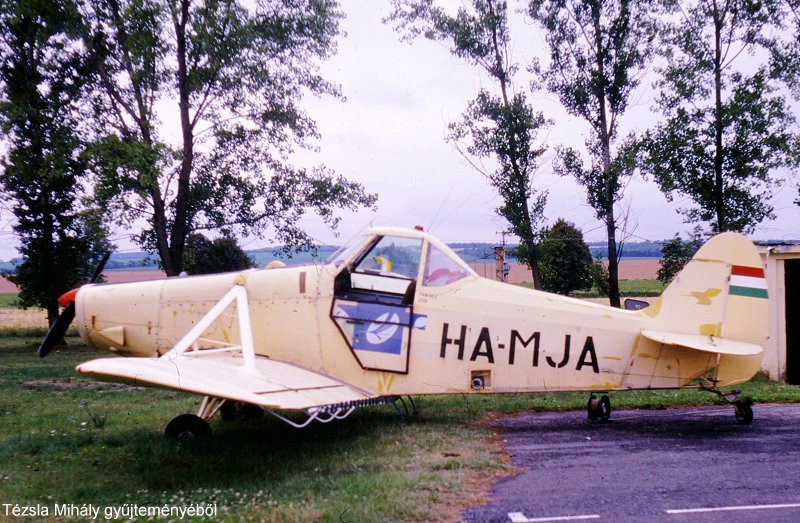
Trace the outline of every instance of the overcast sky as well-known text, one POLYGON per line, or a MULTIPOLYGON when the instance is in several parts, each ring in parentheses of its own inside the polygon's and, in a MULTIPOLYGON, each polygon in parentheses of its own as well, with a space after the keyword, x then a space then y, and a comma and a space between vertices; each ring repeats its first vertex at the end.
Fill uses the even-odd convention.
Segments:
MULTIPOLYGON (((405 226, 422 225, 445 241, 499 242, 506 225, 493 211, 501 203, 487 182, 445 139, 447 124, 456 120, 481 87, 496 89, 476 68, 451 56, 445 45, 420 39, 409 44, 400 42, 392 27, 381 22, 390 10, 387 1, 342 0, 341 5, 346 14, 336 56, 322 65, 323 76, 341 85, 346 101, 324 98, 309 98, 303 103, 317 123, 321 136, 318 151, 297 153, 296 164, 310 167, 322 163, 379 195, 377 212, 344 213, 338 239, 316 217, 304 220, 308 230, 321 243, 340 244, 373 220, 375 224, 405 226)), ((557 145, 582 146, 588 130, 587 124, 566 114, 552 95, 530 92, 525 68, 535 54, 544 57, 541 32, 518 14, 512 14, 512 57, 520 66, 520 73, 515 79, 515 88, 525 90, 530 102, 555 123, 540 138, 550 149, 533 183, 550 191, 545 216, 551 222, 562 216, 580 226, 587 240, 604 240, 603 227, 586 202, 585 193, 573 180, 552 174, 552 153, 557 145)), ((661 240, 690 230, 676 210, 687 202, 667 202, 656 186, 635 176, 628 186, 622 208, 628 210, 636 226, 631 240, 661 240)), ((800 208, 792 203, 798 192, 786 183, 775 199, 777 219, 763 224, 753 237, 759 239, 800 239, 800 208)), ((658 122, 653 110, 652 78, 644 80, 622 122, 622 136, 629 131, 641 132, 658 122)), ((0 218, 0 260, 13 258, 15 244, 4 213, 0 218)), ((271 245, 269 239, 244 239, 245 248, 251 249, 271 245)), ((118 243, 125 250, 136 249, 122 238, 127 231, 119 231, 118 243)), ((178 138, 178 130, 166 128, 163 135, 178 138)))
MULTIPOLYGON (((386 2, 342 1, 347 17, 342 26, 347 35, 340 40, 338 55, 322 66, 325 76, 340 83, 348 102, 342 103, 326 99, 308 101, 307 105, 323 134, 317 159, 380 195, 375 223, 408 226, 421 224, 446 241, 500 241, 500 232, 507 227, 494 211, 500 201, 483 177, 471 167, 445 139, 447 124, 456 120, 481 87, 497 90, 475 67, 451 56, 445 45, 422 39, 402 44, 393 28, 380 21, 390 11, 386 2)), ((542 33, 521 15, 513 12, 511 23, 513 45, 510 52, 521 68, 514 86, 526 92, 534 107, 556 123, 540 137, 550 150, 533 183, 550 191, 546 214, 549 221, 563 217, 579 225, 588 240, 604 240, 604 228, 586 202, 585 192, 571 179, 552 174, 552 152, 558 144, 582 147, 588 130, 587 124, 566 114, 554 96, 543 93, 530 93, 525 68, 536 54, 544 58, 542 33)), ((628 185, 622 210, 627 209, 636 225, 632 239, 660 240, 690 230, 675 209, 687 205, 685 201, 668 202, 653 183, 647 182, 637 175, 628 185)), ((788 185, 779 190, 775 203, 778 220, 762 224, 754 238, 799 239, 800 207, 793 204, 797 189, 788 185)), ((646 79, 632 100, 631 107, 622 122, 622 136, 629 131, 642 132, 658 121, 653 111, 652 79, 646 79)), ((343 222, 342 236, 356 233, 371 217, 365 212, 343 222)), ((330 241, 330 235, 311 220, 310 227, 321 240, 330 241)))

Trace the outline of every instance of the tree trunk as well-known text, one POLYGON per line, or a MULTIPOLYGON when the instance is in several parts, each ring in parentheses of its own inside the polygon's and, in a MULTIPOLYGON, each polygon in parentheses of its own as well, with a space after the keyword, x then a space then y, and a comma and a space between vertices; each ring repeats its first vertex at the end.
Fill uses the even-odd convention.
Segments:
POLYGON ((537 260, 531 267, 532 276, 533 278, 534 288, 541 291, 543 287, 541 277, 541 271, 537 260))
MULTIPOLYGON (((616 244, 616 227, 614 209, 614 204, 616 197, 614 188, 616 180, 612 180, 610 142, 613 135, 613 129, 609 127, 608 119, 605 90, 601 89, 595 93, 600 106, 599 117, 599 138, 602 150, 602 170, 603 194, 602 208, 597 210, 601 213, 606 226, 607 236, 609 287, 609 300, 612 307, 621 308, 618 274, 618 264, 616 244)), ((603 48, 601 36, 599 3, 593 3, 592 8, 595 36, 597 65, 600 78, 605 78, 604 65, 602 58, 603 48)))
MULTIPOLYGON (((180 18, 174 17, 177 39, 179 73, 178 82, 184 146, 184 159, 181 166, 176 199, 176 216, 172 231, 169 230, 168 207, 157 181, 151 186, 142 188, 148 192, 153 210, 152 226, 157 250, 164 270, 168 276, 178 275, 182 268, 182 258, 186 232, 186 221, 188 190, 188 175, 191 171, 191 131, 188 125, 188 85, 186 79, 186 41, 185 28, 188 18, 189 0, 182 0, 179 6, 180 18), (189 152, 187 156, 187 129, 189 129, 189 152)), ((154 143, 151 127, 151 116, 147 107, 141 84, 136 77, 129 50, 129 37, 123 20, 119 0, 109 0, 108 5, 110 9, 117 39, 122 51, 122 63, 127 75, 135 102, 135 107, 125 102, 115 88, 112 78, 104 78, 103 85, 110 97, 116 100, 128 115, 135 121, 141 135, 142 141, 152 147, 154 143)), ((96 59, 102 75, 103 64, 99 57, 103 54, 94 49, 96 59)), ((88 45, 93 45, 90 39, 88 45)))
POLYGON ((609 300, 611 307, 621 308, 621 301, 619 288, 618 267, 618 259, 616 245, 615 228, 615 220, 612 209, 611 213, 606 216, 606 224, 608 243, 608 263, 609 285, 609 300))
MULTIPOLYGON (((541 272, 538 261, 538 257, 536 253, 536 245, 532 238, 532 237, 523 240, 525 244, 527 253, 527 258, 526 262, 531 272, 535 290, 542 290, 541 272)), ((533 229, 529 225, 527 229, 533 229)))
POLYGON ((48 302, 46 309, 48 322, 48 326, 52 326, 57 319, 60 313, 59 308, 59 303, 54 299, 48 302))
POLYGON ((168 239, 167 222, 165 211, 165 206, 160 194, 157 186, 151 190, 151 198, 154 204, 153 227, 156 238, 156 246, 161 262, 163 269, 168 276, 175 276, 179 274, 180 270, 173 262, 173 258, 168 239))
POLYGON ((174 274, 167 275, 175 275, 181 272, 186 238, 188 234, 188 205, 193 157, 193 131, 189 113, 190 105, 187 66, 186 27, 188 16, 189 4, 188 0, 182 0, 180 6, 180 15, 174 21, 176 36, 176 56, 178 65, 177 76, 180 120, 182 132, 182 156, 178 180, 177 192, 175 200, 175 218, 170 236, 170 256, 172 260, 174 274))

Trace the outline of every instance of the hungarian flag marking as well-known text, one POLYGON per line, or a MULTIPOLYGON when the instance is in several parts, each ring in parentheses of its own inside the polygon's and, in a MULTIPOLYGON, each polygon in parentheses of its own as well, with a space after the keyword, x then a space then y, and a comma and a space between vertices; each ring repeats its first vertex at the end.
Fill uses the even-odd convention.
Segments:
POLYGON ((766 299, 768 297, 766 280, 763 269, 760 267, 741 266, 733 265, 731 271, 729 294, 734 295, 766 299))

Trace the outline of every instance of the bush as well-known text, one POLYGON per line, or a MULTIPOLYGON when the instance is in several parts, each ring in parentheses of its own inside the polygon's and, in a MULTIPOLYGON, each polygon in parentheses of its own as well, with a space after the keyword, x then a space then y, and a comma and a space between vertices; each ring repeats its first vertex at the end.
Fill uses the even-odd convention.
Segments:
POLYGON ((573 224, 563 219, 558 219, 545 233, 540 249, 540 262, 543 289, 552 292, 567 295, 576 290, 591 286, 590 271, 592 260, 588 245, 584 242, 582 232, 573 224))
POLYGON ((235 238, 227 236, 217 238, 212 241, 198 233, 193 233, 187 237, 183 263, 185 271, 189 274, 207 274, 245 270, 255 267, 254 261, 239 245, 235 238))

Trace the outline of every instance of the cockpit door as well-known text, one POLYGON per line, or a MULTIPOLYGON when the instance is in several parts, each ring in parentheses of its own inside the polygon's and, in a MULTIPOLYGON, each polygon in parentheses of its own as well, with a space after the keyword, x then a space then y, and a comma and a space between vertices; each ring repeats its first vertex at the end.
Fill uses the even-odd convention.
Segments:
POLYGON ((414 328, 424 328, 424 317, 415 316, 413 305, 414 294, 419 273, 423 239, 397 236, 380 236, 357 260, 341 271, 336 280, 336 287, 331 316, 362 368, 400 373, 407 373, 411 335, 414 328))

